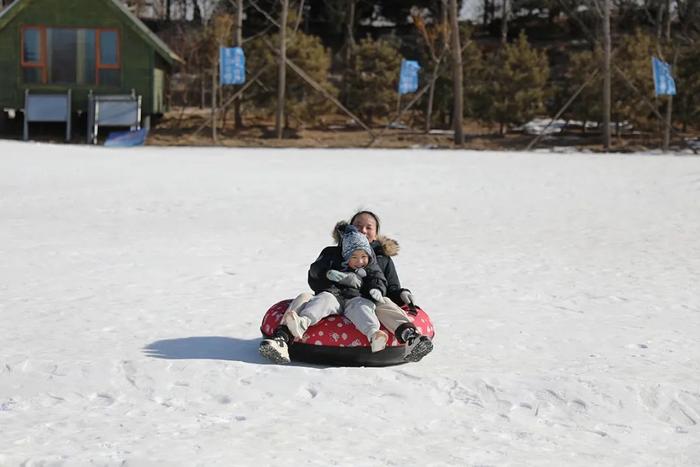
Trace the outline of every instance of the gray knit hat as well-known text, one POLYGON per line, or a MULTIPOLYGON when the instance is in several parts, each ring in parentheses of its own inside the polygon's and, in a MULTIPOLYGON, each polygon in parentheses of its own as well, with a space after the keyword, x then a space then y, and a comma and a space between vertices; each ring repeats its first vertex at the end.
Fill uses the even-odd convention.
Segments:
POLYGON ((374 253, 366 237, 361 233, 352 225, 345 223, 339 223, 336 227, 340 236, 341 253, 344 261, 347 262, 352 255, 353 252, 357 250, 364 250, 368 255, 370 259, 374 258, 374 253))

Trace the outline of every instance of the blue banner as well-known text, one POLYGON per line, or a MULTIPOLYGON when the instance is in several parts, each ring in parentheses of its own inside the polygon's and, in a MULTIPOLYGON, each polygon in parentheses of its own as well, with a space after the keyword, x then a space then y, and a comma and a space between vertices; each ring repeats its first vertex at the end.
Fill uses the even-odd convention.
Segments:
POLYGON ((238 47, 228 48, 224 47, 220 47, 220 85, 233 85, 245 83, 245 56, 242 48, 238 47))
POLYGON ((402 59, 401 66, 399 84, 399 94, 414 93, 418 88, 419 81, 418 77, 418 73, 421 68, 417 61, 402 59))
POLYGON ((654 78, 655 91, 656 95, 676 95, 676 86, 671 73, 671 67, 666 63, 652 56, 653 80, 654 78))

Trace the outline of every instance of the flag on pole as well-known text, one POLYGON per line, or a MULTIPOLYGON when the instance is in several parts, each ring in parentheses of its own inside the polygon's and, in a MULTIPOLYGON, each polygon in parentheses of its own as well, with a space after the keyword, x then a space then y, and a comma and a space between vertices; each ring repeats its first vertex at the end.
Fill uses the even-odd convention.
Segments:
POLYGON ((399 85, 399 95, 415 92, 418 88, 418 72, 421 68, 417 61, 402 59, 401 65, 399 85))
POLYGON ((220 47, 220 85, 232 85, 245 83, 245 76, 246 72, 245 67, 245 56, 242 48, 238 47, 228 48, 224 47, 220 47))
POLYGON ((655 90, 656 95, 676 95, 676 86, 671 73, 671 68, 669 64, 655 57, 652 57, 652 65, 655 90))

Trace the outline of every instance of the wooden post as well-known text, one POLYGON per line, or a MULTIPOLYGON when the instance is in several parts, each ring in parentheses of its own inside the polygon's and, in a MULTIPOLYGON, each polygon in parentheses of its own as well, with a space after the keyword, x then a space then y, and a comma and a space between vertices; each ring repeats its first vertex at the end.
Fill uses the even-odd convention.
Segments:
POLYGON ((276 131, 277 139, 283 139, 284 120, 285 100, 286 74, 286 35, 288 8, 288 0, 281 0, 280 40, 279 47, 278 82, 278 97, 276 119, 276 131))
POLYGON ((603 43, 604 47, 603 80, 603 145, 606 151, 610 149, 610 133, 611 111, 611 43, 610 16, 611 0, 604 0, 603 23, 603 43))
POLYGON ((461 49, 459 33, 457 4, 456 0, 449 0, 450 11, 449 10, 452 33, 453 77, 453 91, 454 97, 453 114, 454 136, 454 143, 460 147, 463 143, 464 139, 463 132, 463 80, 462 76, 463 72, 462 67, 461 49))
POLYGON ((670 141, 672 120, 672 116, 673 96, 668 94, 667 99, 665 122, 664 127, 663 142, 663 146, 662 148, 663 152, 668 152, 670 147, 670 141))

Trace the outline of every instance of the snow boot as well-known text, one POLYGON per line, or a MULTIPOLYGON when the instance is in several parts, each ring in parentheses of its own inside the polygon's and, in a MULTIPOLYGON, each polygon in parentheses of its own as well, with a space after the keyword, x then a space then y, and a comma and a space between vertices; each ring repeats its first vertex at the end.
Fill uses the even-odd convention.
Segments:
POLYGON ((290 363, 290 360, 287 343, 283 337, 271 338, 263 339, 259 347, 259 351, 262 356, 274 362, 274 363, 283 364, 290 363))
POLYGON ((433 345, 431 341, 428 337, 414 332, 406 341, 406 352, 404 356, 404 361, 411 362, 417 362, 419 361, 433 350, 433 345))

